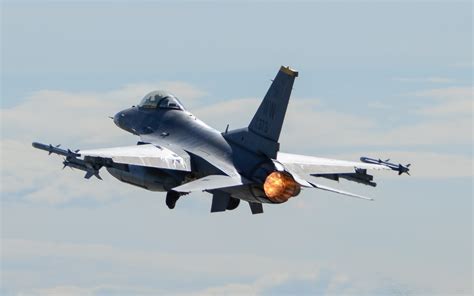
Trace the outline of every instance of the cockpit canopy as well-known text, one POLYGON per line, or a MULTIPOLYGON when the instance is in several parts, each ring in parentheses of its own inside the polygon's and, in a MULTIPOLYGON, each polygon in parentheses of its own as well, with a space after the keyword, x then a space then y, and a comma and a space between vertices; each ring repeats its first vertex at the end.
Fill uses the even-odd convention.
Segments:
POLYGON ((138 106, 142 108, 153 109, 159 108, 163 109, 167 109, 184 110, 184 108, 179 100, 172 94, 165 91, 157 90, 159 91, 153 91, 148 94, 143 98, 138 106))

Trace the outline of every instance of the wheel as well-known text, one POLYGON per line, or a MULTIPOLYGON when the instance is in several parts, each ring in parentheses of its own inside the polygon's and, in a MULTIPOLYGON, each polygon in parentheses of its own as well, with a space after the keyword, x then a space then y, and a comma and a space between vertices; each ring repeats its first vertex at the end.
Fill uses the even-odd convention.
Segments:
POLYGON ((167 205, 169 209, 174 209, 177 201, 180 197, 180 195, 178 192, 174 191, 169 191, 167 192, 166 201, 166 205, 167 205))
POLYGON ((233 210, 237 208, 240 202, 240 199, 235 198, 231 197, 230 198, 226 209, 229 210, 233 210))

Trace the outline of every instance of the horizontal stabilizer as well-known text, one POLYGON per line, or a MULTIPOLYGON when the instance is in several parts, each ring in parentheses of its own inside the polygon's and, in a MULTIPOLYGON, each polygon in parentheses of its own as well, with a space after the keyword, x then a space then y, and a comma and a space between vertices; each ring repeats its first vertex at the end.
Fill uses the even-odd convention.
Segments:
POLYGON ((224 188, 238 186, 250 183, 251 182, 239 176, 235 177, 232 177, 224 175, 210 175, 187 183, 186 183, 177 187, 173 188, 174 191, 181 192, 206 191, 224 188))
POLYGON ((348 196, 362 199, 367 200, 373 201, 373 199, 371 198, 362 196, 344 191, 337 189, 336 189, 322 185, 313 183, 314 182, 310 182, 313 186, 315 188, 319 189, 336 193, 348 196))
POLYGON ((310 183, 302 177, 297 174, 296 172, 291 170, 284 166, 278 161, 274 159, 272 159, 272 161, 275 167, 278 171, 285 171, 289 173, 294 179, 297 183, 303 187, 305 187, 309 188, 313 187, 311 183, 310 183))

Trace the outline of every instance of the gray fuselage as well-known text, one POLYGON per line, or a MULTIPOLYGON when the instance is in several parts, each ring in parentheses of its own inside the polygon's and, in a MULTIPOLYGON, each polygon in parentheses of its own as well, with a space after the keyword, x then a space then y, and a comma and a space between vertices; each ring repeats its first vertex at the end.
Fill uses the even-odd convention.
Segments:
POLYGON ((212 162, 218 162, 220 166, 225 165, 250 180, 256 180, 255 184, 240 186, 224 190, 234 197, 250 201, 269 202, 263 193, 261 184, 266 172, 259 172, 262 167, 269 168, 268 158, 257 152, 246 149, 245 142, 252 135, 245 129, 232 131, 223 134, 201 121, 188 111, 168 108, 145 108, 134 106, 117 113, 114 117, 114 121, 117 126, 131 133, 139 136, 142 142, 171 147, 169 148, 174 151, 182 149, 191 156, 192 173, 178 173, 167 170, 130 168, 133 173, 129 175, 132 180, 127 180, 124 176, 118 177, 118 171, 108 169, 110 173, 121 180, 153 191, 167 191, 178 184, 184 183, 190 180, 213 174, 225 174, 213 165, 212 162), (143 186, 143 184, 134 184, 137 176, 139 180, 154 178, 153 186, 143 186))

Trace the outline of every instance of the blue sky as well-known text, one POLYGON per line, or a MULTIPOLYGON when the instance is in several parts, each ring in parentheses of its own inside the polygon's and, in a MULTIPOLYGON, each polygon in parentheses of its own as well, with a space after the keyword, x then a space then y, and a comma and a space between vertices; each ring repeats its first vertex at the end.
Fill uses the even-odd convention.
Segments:
POLYGON ((1 293, 7 295, 34 294, 85 295, 228 294, 317 294, 340 295, 472 294, 472 2, 341 2, 287 3, 143 2, 134 4, 123 2, 6 2, 2 3, 1 144, 2 178, 1 182, 2 228, 1 293), (104 181, 84 180, 80 172, 61 169, 61 159, 31 149, 31 142, 37 140, 79 149, 133 144, 138 139, 117 129, 107 117, 138 102, 148 91, 161 88, 173 91, 190 111, 217 129, 224 130, 227 123, 235 128, 247 125, 280 65, 289 65, 299 70, 281 139, 282 151, 357 160, 362 154, 413 163, 413 176, 377 175, 377 189, 342 182, 330 185, 376 198, 375 203, 353 200, 318 191, 307 191, 282 206, 266 206, 264 215, 252 216, 246 204, 228 213, 209 215, 210 197, 204 194, 194 194, 179 201, 176 210, 169 212, 164 203, 164 194, 149 192, 120 183, 103 172, 104 181))

